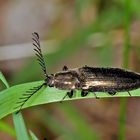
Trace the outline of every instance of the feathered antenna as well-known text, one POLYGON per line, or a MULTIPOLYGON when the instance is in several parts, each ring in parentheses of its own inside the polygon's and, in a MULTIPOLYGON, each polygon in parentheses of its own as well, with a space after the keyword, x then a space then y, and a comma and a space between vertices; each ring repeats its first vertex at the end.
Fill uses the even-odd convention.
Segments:
POLYGON ((38 91, 45 85, 47 84, 45 83, 43 83, 43 84, 37 87, 33 87, 32 89, 29 89, 29 91, 25 91, 27 92, 21 95, 23 96, 18 99, 20 100, 16 102, 16 104, 20 104, 13 109, 15 109, 19 108, 19 110, 15 113, 19 113, 26 102, 38 91))
POLYGON ((18 102, 16 102, 16 104, 20 104, 14 108, 16 109, 19 108, 19 109, 16 113, 20 112, 20 111, 26 102, 38 91, 45 85, 47 84, 46 82, 48 78, 48 74, 47 73, 45 61, 43 56, 40 44, 39 37, 38 33, 34 32, 33 34, 32 32, 33 37, 32 40, 34 41, 33 44, 35 46, 34 51, 36 52, 35 54, 37 57, 37 59, 44 73, 45 77, 45 82, 41 85, 28 90, 28 91, 25 92, 27 93, 22 94, 22 97, 20 97, 18 102))
POLYGON ((47 73, 45 61, 43 56, 40 44, 39 37, 38 33, 34 32, 33 34, 32 32, 33 37, 32 40, 34 41, 33 44, 35 46, 34 50, 36 53, 35 54, 37 57, 37 59, 44 73, 46 79, 47 77, 48 79, 48 74, 47 73))

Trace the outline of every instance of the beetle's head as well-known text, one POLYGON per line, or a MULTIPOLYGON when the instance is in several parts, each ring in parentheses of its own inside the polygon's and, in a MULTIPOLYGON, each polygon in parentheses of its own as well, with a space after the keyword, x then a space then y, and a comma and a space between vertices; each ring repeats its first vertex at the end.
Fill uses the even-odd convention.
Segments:
POLYGON ((54 74, 50 74, 52 75, 48 75, 45 81, 48 86, 50 87, 54 87, 54 74))

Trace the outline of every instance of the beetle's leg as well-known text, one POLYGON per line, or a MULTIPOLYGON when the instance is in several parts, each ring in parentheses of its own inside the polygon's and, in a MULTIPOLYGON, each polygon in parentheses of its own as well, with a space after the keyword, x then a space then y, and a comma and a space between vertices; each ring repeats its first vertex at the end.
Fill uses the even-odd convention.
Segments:
POLYGON ((88 91, 86 90, 82 90, 81 93, 81 97, 84 97, 88 95, 88 91))
MULTIPOLYGON (((86 90, 82 90, 81 93, 82 98, 83 97, 88 95, 90 93, 86 90)), ((99 98, 94 91, 93 93, 96 99, 100 99, 99 98)))
POLYGON ((72 98, 74 91, 72 90, 68 92, 67 92, 65 96, 64 96, 60 102, 62 103, 63 100, 68 96, 70 98, 72 98))
POLYGON ((100 99, 96 94, 94 91, 93 93, 96 99, 100 99))
POLYGON ((131 96, 131 93, 128 91, 127 91, 130 96, 131 96))
POLYGON ((116 94, 116 92, 108 92, 108 94, 112 95, 112 96, 116 94))
POLYGON ((62 70, 65 71, 69 70, 68 69, 67 65, 66 67, 65 65, 62 70))
POLYGON ((67 92, 67 95, 70 97, 68 98, 72 98, 74 91, 72 89, 70 92, 67 92))

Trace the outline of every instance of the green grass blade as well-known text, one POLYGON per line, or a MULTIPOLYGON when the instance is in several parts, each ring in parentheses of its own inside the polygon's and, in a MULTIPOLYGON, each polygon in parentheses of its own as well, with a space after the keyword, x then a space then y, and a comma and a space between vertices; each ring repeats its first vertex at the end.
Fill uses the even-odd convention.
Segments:
MULTIPOLYGON (((24 122, 24 120, 21 114, 20 113, 18 114, 13 114, 13 119, 15 127, 17 139, 20 140, 29 140, 29 139, 26 128, 24 122)), ((0 125, 0 129, 2 129, 6 131, 13 136, 15 136, 15 131, 3 122, 1 120, 0 125)), ((0 71, 0 78, 7 88, 7 90, 11 89, 8 87, 10 87, 7 81, 2 73, 0 71)))
POLYGON ((15 127, 16 132, 17 140, 29 140, 28 134, 26 128, 23 118, 21 113, 17 113, 19 114, 13 114, 13 119, 15 127))
MULTIPOLYGON (((0 120, 0 130, 7 133, 8 134, 13 137, 15 137, 15 131, 14 130, 11 126, 4 122, 5 121, 0 120)), ((9 85, 7 81, 1 71, 0 74, 0 79, 4 84, 8 89, 9 87, 9 85)))
MULTIPOLYGON (((124 20, 125 34, 124 47, 123 62, 123 66, 124 68, 128 68, 129 66, 129 56, 131 47, 130 42, 130 32, 131 16, 131 0, 125 0, 124 6, 125 4, 125 10, 124 15, 125 13, 124 20)), ((126 138, 126 116, 127 104, 127 100, 128 99, 124 98, 120 100, 120 117, 119 132, 119 140, 125 140, 126 138)))
POLYGON ((7 81, 1 71, 0 72, 0 79, 4 84, 8 89, 9 87, 9 85, 7 81))
POLYGON ((34 133, 30 130, 29 132, 32 140, 39 140, 34 133))
MULTIPOLYGON (((14 112, 18 110, 19 109, 13 109, 19 105, 15 103, 20 100, 18 98, 23 96, 21 95, 31 88, 41 85, 44 82, 42 81, 37 81, 39 82, 35 82, 27 83, 23 84, 14 86, 0 92, 0 119, 9 114, 14 112)), ((65 95, 67 91, 63 90, 61 90, 54 88, 44 87, 46 88, 43 88, 29 99, 25 104, 23 107, 24 108, 25 108, 36 105, 48 103, 57 102, 61 101, 62 99, 65 95)), ((103 93, 99 92, 101 93, 96 93, 98 97, 102 98, 105 97, 129 97, 128 93, 126 92, 119 93, 113 96, 110 95, 106 93, 103 93)), ((81 97, 80 91, 77 91, 74 95, 74 97, 70 99, 68 96, 65 100, 71 100, 89 98, 95 98, 94 94, 92 93, 85 97, 81 97)), ((133 90, 135 91, 131 91, 132 96, 140 96, 140 94, 139 90, 133 90)))

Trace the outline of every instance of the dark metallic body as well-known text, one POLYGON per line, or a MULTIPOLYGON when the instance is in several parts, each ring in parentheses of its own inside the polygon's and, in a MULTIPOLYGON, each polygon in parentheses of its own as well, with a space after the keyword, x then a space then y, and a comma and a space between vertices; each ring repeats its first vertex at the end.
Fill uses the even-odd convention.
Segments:
POLYGON ((116 92, 120 92, 133 90, 139 88, 140 86, 140 75, 136 73, 117 68, 97 68, 85 66, 85 67, 74 69, 67 70, 69 69, 67 69, 63 71, 57 73, 50 77, 50 78, 48 81, 48 86, 53 87, 59 88, 60 89, 73 90, 78 89, 76 90, 81 90, 84 92, 107 92, 110 94, 115 94, 116 92))

